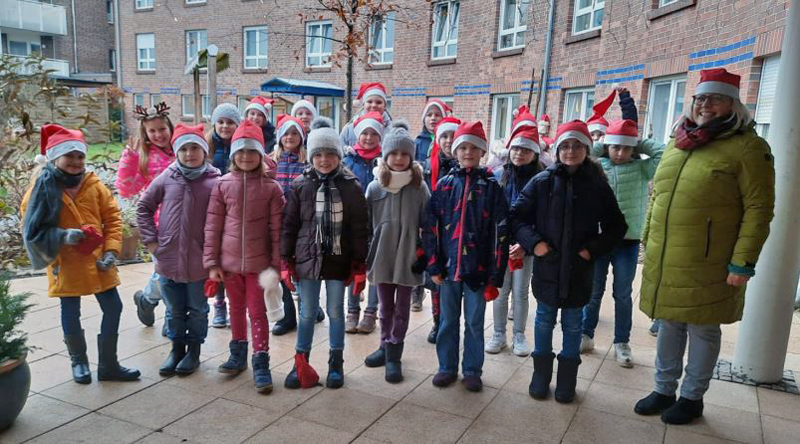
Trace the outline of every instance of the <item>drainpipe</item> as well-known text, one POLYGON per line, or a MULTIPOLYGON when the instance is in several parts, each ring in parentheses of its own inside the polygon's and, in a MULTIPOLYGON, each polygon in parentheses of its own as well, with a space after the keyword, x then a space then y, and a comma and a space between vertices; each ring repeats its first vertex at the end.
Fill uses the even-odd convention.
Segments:
POLYGON ((77 38, 78 38, 76 21, 76 15, 75 0, 71 0, 70 5, 71 3, 72 27, 72 31, 73 37, 72 41, 73 45, 73 62, 74 66, 73 73, 79 73, 78 51, 78 47, 77 38))
POLYGON ((743 319, 740 327, 733 360, 733 370, 746 378, 757 382, 772 383, 782 379, 792 320, 795 295, 800 267, 800 202, 795 191, 800 188, 800 177, 797 173, 800 163, 800 106, 800 53, 795 47, 800 38, 800 2, 792 1, 788 11, 782 46, 781 58, 776 89, 783 100, 776 100, 772 113, 768 140, 774 156, 775 176, 775 216, 770 226, 770 232, 756 265, 756 274, 747 286, 743 319))
POLYGON ((122 89, 123 74, 122 76, 121 41, 121 21, 119 17, 119 0, 113 0, 114 15, 115 49, 115 57, 116 79, 117 87, 122 89))
POLYGON ((547 84, 549 77, 550 63, 551 59, 552 39, 554 30, 555 0, 550 0, 549 5, 548 22, 548 26, 543 70, 543 74, 540 87, 541 91, 540 95, 541 99, 537 112, 538 117, 545 114, 547 98, 547 84))

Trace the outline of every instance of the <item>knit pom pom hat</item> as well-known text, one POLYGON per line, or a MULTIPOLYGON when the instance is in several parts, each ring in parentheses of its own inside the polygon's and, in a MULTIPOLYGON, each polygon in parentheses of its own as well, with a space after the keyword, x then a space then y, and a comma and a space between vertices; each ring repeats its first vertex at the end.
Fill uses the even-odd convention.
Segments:
POLYGON ((414 140, 409 132, 409 126, 407 122, 401 119, 398 119, 393 121, 387 130, 382 141, 381 152, 383 160, 386 160, 392 152, 398 152, 406 153, 413 160, 415 156, 415 147, 414 140))
POLYGON ((333 127, 333 122, 328 117, 316 117, 311 124, 311 129, 308 135, 307 142, 307 153, 309 159, 313 159, 313 156, 324 150, 328 150, 336 153, 340 159, 343 158, 343 151, 341 141, 338 134, 333 127))

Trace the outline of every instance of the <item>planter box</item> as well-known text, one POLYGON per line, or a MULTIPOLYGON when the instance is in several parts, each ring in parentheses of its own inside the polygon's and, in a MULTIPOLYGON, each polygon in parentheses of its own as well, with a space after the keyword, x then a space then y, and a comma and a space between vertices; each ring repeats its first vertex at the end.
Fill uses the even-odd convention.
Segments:
POLYGON ((129 261, 137 258, 137 251, 140 240, 140 233, 137 227, 131 227, 129 236, 123 236, 122 245, 119 260, 122 261, 129 261))

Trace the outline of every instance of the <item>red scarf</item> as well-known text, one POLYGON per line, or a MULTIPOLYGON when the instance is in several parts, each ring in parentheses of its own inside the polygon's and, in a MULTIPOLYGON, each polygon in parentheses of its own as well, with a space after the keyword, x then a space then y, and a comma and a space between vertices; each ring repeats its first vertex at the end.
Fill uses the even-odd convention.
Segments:
POLYGON ((431 192, 435 191, 438 180, 439 170, 439 153, 440 149, 439 145, 437 141, 433 141, 433 147, 430 154, 431 170, 431 192))
POLYGON ((682 150, 692 150, 703 146, 717 139, 729 137, 733 134, 732 130, 737 120, 731 115, 717 118, 704 125, 700 126, 688 118, 684 118, 678 125, 675 131, 675 147, 682 150))
POLYGON ((381 154, 381 149, 380 145, 375 145, 377 146, 371 149, 362 148, 359 143, 355 143, 354 149, 360 157, 368 161, 371 161, 376 158, 381 154))

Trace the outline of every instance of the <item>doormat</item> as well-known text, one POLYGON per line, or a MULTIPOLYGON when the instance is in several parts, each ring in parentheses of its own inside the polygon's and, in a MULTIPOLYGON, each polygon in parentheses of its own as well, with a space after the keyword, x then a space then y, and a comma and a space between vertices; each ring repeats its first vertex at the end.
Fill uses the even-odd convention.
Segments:
POLYGON ((730 361, 719 359, 713 372, 713 379, 769 389, 797 395, 800 395, 793 370, 784 370, 781 381, 774 383, 759 383, 736 373, 732 371, 732 364, 730 361))

